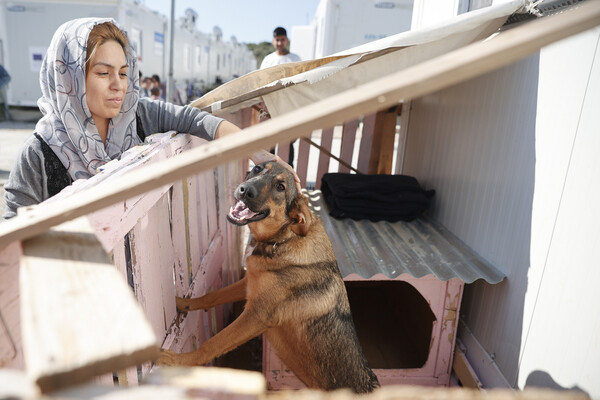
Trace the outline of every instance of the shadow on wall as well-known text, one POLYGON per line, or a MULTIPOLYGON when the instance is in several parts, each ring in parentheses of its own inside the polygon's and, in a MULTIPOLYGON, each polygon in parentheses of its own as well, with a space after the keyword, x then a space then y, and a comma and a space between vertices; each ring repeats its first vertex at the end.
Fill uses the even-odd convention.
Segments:
POLYGON ((574 386, 570 388, 566 388, 560 385, 553 379, 551 375, 544 371, 538 370, 531 372, 527 378, 525 385, 525 388, 544 388, 556 390, 561 391, 574 391, 586 394, 588 397, 589 394, 577 386, 574 386))

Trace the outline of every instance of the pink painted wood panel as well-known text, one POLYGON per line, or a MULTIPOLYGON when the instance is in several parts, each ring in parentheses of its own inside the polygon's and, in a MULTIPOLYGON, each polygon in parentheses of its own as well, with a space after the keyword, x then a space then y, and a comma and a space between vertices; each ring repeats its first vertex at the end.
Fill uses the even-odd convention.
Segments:
MULTIPOLYGON (((354 120, 346 122, 343 126, 341 142, 340 154, 340 158, 346 162, 347 164, 352 165, 352 160, 356 138, 358 123, 359 123, 358 119, 354 119, 354 120)), ((350 169, 346 167, 341 164, 339 164, 338 172, 349 173, 350 169)))
POLYGON ((175 294, 173 280, 174 251, 171 243, 167 200, 164 196, 155 206, 151 208, 130 233, 130 241, 135 292, 138 301, 144 310, 158 338, 164 337, 169 325, 175 316, 175 294))
POLYGON ((20 242, 15 242, 0 250, 0 311, 2 314, 2 319, 0 319, 0 368, 25 369, 22 347, 21 332, 20 302, 19 299, 19 261, 22 255, 22 248, 20 242))
POLYGON ((189 197, 183 194, 188 190, 188 183, 189 177, 185 179, 177 182, 172 186, 171 193, 171 222, 172 238, 175 262, 174 269, 175 288, 177 296, 183 296, 188 290, 192 274, 191 269, 192 261, 189 231, 188 216, 187 212, 189 197))
POLYGON ((370 155, 372 150, 371 147, 373 140, 375 125, 376 118, 376 114, 372 114, 370 115, 364 116, 363 120, 362 133, 360 145, 359 156, 357 166, 359 171, 366 173, 368 172, 369 168, 370 155))
POLYGON ((190 257, 191 264, 189 272, 193 277, 198 270, 202 257, 207 245, 204 232, 202 232, 203 223, 202 219, 204 216, 199 208, 198 190, 197 189, 198 185, 205 185, 203 175, 197 175, 187 179, 187 183, 183 188, 184 191, 183 196, 188 200, 184 202, 185 223, 187 239, 189 241, 190 257))
MULTIPOLYGON (((435 317, 432 329, 428 359, 423 366, 419 368, 391 369, 373 369, 382 385, 403 384, 415 384, 437 386, 448 386, 450 382, 450 376, 461 301, 464 283, 457 278, 444 282, 431 275, 421 278, 416 278, 404 273, 394 281, 403 281, 412 285, 428 303, 435 317)), ((263 339, 263 372, 266 377, 269 389, 277 390, 291 388, 295 389, 305 387, 302 383, 278 358, 268 341, 263 339)), ((366 280, 358 276, 350 275, 344 280, 366 280)))
MULTIPOLYGON (((309 161, 310 144, 305 141, 300 139, 298 147, 299 148, 298 153, 298 160, 296 170, 297 174, 300 179, 302 187, 306 187, 307 181, 307 173, 308 169, 309 161)), ((311 139, 311 134, 307 136, 311 139)))
POLYGON ((283 142, 277 144, 276 153, 280 158, 286 162, 290 161, 289 160, 290 150, 290 142, 283 142))
MULTIPOLYGON (((95 176, 93 180, 88 180, 56 196, 48 201, 59 201, 70 193, 77 192, 90 185, 96 184, 100 181, 113 178, 133 169, 139 169, 174 156, 194 146, 204 143, 206 141, 187 135, 177 135, 173 138, 171 134, 163 134, 150 136, 151 144, 146 145, 143 151, 136 148, 126 152, 122 160, 109 163, 102 174, 95 176)), ((97 234, 99 240, 107 251, 111 251, 114 247, 133 227, 150 207, 165 193, 170 189, 170 185, 166 185, 160 188, 130 199, 120 204, 105 208, 89 215, 88 217, 97 234)))
MULTIPOLYGON (((326 153, 320 152, 318 162, 317 176, 316 179, 315 188, 320 189, 321 185, 321 179, 323 175, 328 172, 331 158, 326 153)), ((332 126, 331 128, 323 129, 321 135, 321 141, 320 146, 326 150, 331 153, 332 144, 333 138, 333 133, 334 129, 332 126)))

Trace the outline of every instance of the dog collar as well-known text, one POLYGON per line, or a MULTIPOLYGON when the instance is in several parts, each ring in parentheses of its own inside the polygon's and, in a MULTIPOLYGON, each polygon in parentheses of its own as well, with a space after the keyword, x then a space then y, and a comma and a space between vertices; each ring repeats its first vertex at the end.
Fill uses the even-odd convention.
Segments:
POLYGON ((290 240, 290 238, 287 238, 287 239, 280 241, 279 242, 275 241, 272 246, 273 246, 273 251, 277 251, 276 250, 278 246, 283 244, 290 240))

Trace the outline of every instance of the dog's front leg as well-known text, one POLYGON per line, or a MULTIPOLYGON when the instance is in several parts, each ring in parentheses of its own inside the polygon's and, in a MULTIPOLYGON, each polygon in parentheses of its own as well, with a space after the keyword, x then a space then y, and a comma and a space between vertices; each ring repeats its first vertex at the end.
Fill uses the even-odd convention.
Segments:
POLYGON ((159 365, 182 365, 186 366, 203 365, 220 356, 234 349, 265 331, 267 327, 258 317, 253 311, 246 309, 236 320, 217 334, 202 344, 198 350, 191 352, 178 354, 168 350, 162 350, 157 363, 159 365))
POLYGON ((230 303, 243 300, 246 298, 247 277, 244 278, 233 284, 197 298, 188 298, 176 297, 176 306, 179 311, 188 311, 211 308, 221 304, 230 303))

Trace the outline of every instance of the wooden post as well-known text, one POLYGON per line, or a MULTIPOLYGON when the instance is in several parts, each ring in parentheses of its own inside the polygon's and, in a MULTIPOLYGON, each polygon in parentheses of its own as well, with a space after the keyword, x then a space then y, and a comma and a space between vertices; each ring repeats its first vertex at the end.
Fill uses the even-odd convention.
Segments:
MULTIPOLYGON (((321 187, 321 181, 323 174, 327 173, 329 169, 330 159, 328 155, 321 152, 319 156, 317 176, 315 184, 315 188, 320 189, 321 187)), ((332 128, 323 129, 321 133, 321 146, 329 150, 330 152, 332 144, 334 127, 330 127, 332 128)))
MULTIPOLYGON (((345 161, 350 165, 352 165, 353 152, 355 144, 355 140, 359 121, 357 119, 353 119, 353 120, 346 122, 343 127, 342 138, 341 143, 340 158, 345 161)), ((344 173, 349 173, 350 169, 340 163, 338 171, 344 173)))
POLYGON ((394 147, 394 143, 397 119, 401 106, 399 105, 376 113, 374 131, 372 141, 372 147, 370 156, 368 174, 391 174, 393 159, 394 147))

